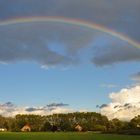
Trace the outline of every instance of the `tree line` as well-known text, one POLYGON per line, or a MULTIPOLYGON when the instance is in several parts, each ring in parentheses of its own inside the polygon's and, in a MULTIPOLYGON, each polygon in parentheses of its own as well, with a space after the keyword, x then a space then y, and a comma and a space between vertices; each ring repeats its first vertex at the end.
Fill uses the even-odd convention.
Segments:
POLYGON ((103 133, 110 133, 129 134, 140 134, 140 115, 137 116, 128 122, 119 120, 119 119, 108 120, 108 118, 107 117, 100 114, 101 113, 89 112, 85 113, 75 112, 77 113, 59 114, 55 114, 46 116, 34 115, 21 115, 19 114, 14 117, 15 118, 10 117, 6 117, 0 116, 0 128, 6 128, 7 131, 16 132, 20 132, 23 126, 27 125, 27 124, 31 126, 31 131, 38 132, 51 131, 55 130, 60 131, 76 131, 75 127, 78 125, 82 127, 82 131, 97 131, 103 133))

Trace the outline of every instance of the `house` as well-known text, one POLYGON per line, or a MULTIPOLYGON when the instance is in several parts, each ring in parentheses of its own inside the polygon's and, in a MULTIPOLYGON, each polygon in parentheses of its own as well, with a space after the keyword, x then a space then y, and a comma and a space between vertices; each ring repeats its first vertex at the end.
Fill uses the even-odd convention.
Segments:
POLYGON ((6 132, 8 130, 5 128, 0 128, 0 132, 6 132))
POLYGON ((83 129, 79 124, 75 127, 75 130, 81 132, 83 129))
POLYGON ((31 130, 31 126, 27 124, 21 128, 21 131, 24 132, 30 132, 31 130))
POLYGON ((137 128, 140 128, 140 124, 137 124, 137 128))

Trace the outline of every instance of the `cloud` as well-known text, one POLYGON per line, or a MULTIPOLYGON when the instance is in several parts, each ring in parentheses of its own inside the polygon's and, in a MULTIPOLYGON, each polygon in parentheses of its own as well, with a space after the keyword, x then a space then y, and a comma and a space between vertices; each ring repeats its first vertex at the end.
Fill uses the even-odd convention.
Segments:
POLYGON ((60 103, 50 103, 52 104, 48 104, 47 107, 59 107, 70 106, 68 104, 60 103))
POLYGON ((1 109, 2 108, 7 107, 14 107, 15 105, 11 102, 7 102, 3 104, 0 104, 1 109))
POLYGON ((132 80, 137 81, 139 82, 140 80, 140 72, 138 72, 130 76, 132 80))
POLYGON ((60 103, 52 103, 45 106, 49 109, 48 110, 52 111, 56 110, 57 112, 56 108, 57 110, 59 107, 59 111, 62 107, 70 106, 68 104, 60 103))
POLYGON ((49 115, 57 113, 67 113, 74 112, 74 110, 70 108, 65 107, 69 105, 61 103, 55 103, 44 106, 34 107, 23 107, 17 106, 10 102, 6 102, 8 103, 0 104, 0 113, 2 116, 11 117, 11 116, 13 117, 18 114, 28 114, 43 115, 49 115))
MULTIPOLYGON (((94 30, 87 29, 72 25, 67 25, 55 23, 41 23, 19 24, 8 26, 0 26, 0 64, 11 63, 24 61, 33 62, 40 64, 42 68, 46 68, 53 67, 57 65, 63 66, 76 64, 82 60, 83 58, 88 56, 90 58, 84 58, 98 66, 108 65, 122 62, 135 61, 140 61, 140 50, 129 45, 128 43, 94 30), (84 53, 88 51, 87 55, 84 53)), ((109 28, 127 35, 131 38, 139 41, 140 31, 139 32, 140 17, 139 19, 140 7, 139 9, 140 1, 138 0, 116 0, 76 0, 50 0, 23 0, 16 0, 9 2, 2 0, 0 2, 0 17, 1 21, 6 19, 18 17, 47 16, 59 16, 64 17, 84 20, 97 23, 109 28)))
POLYGON ((45 109, 43 108, 37 108, 33 107, 29 107, 24 110, 28 112, 41 111, 45 109))
POLYGON ((0 27, 0 62, 3 63, 27 62, 33 62, 38 63, 44 68, 52 67, 58 65, 66 66, 67 65, 75 64, 81 59, 78 53, 85 48, 89 48, 91 41, 92 43, 93 32, 90 31, 86 33, 79 27, 78 26, 75 30, 75 26, 65 25, 66 27, 65 29, 62 24, 52 23, 46 23, 40 22, 42 23, 35 23, 19 24, 15 26, 12 26, 0 27))
MULTIPOLYGON (((59 16, 84 19, 92 21, 106 25, 109 27, 111 27, 122 30, 127 34, 128 32, 133 36, 137 37, 139 33, 138 26, 140 22, 139 14, 140 10, 139 8, 140 2, 139 0, 122 0, 124 1, 118 0, 85 0, 70 0, 50 0, 29 0, 31 1, 25 0, 18 0, 10 1, 4 0, 6 1, 2 0, 0 2, 0 19, 4 19, 12 17, 27 16, 59 16)), ((139 39, 138 36, 137 39, 139 39)))
POLYGON ((112 102, 102 107, 101 108, 101 113, 104 115, 108 116, 109 119, 117 118, 121 120, 125 120, 127 121, 138 115, 140 115, 140 86, 134 86, 136 87, 127 88, 123 89, 116 93, 111 93, 109 96, 109 97, 112 101, 112 102))
POLYGON ((105 107, 109 107, 108 106, 107 104, 104 104, 100 105, 96 105, 96 107, 101 109, 105 107))
POLYGON ((118 85, 112 84, 101 84, 100 87, 107 88, 114 88, 118 87, 118 85))
MULTIPOLYGON (((128 46, 123 45, 123 42, 122 44, 116 43, 114 44, 113 44, 107 47, 101 46, 97 47, 96 48, 94 51, 95 56, 94 54, 92 61, 95 65, 100 66, 102 66, 114 64, 122 62, 131 62, 136 61, 134 62, 139 62, 140 58, 140 49, 138 48, 133 47, 128 45, 128 46)), ((108 44, 104 45, 106 46, 108 44)))
POLYGON ((65 67, 69 65, 74 65, 84 60, 84 59, 89 63, 90 61, 97 66, 101 66, 108 65, 121 62, 136 61, 140 61, 140 49, 129 46, 127 42, 124 42, 116 38, 114 38, 104 33, 99 32, 99 31, 84 29, 80 27, 76 27, 73 25, 66 25, 55 23, 45 23, 42 22, 38 23, 30 23, 14 25, 5 26, 0 28, 0 59, 1 64, 3 63, 28 62, 32 62, 40 64, 42 68, 47 68, 52 67, 60 65, 65 67))

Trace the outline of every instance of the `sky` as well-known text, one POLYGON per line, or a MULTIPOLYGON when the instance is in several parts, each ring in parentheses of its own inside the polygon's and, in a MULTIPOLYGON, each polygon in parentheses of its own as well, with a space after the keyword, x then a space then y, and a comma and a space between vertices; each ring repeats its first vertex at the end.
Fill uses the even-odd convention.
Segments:
POLYGON ((95 111, 107 116, 109 119, 116 118, 123 120, 129 120, 135 116, 140 114, 140 59, 140 15, 140 0, 63 0, 0 0, 0 114, 6 116, 13 116, 20 113, 23 114, 35 114, 46 115, 54 113, 63 113, 79 111, 95 111))

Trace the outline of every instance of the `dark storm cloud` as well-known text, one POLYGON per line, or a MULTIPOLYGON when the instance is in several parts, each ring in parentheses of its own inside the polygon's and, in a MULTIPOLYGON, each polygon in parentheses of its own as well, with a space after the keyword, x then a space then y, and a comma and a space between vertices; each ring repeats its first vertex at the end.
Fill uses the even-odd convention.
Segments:
POLYGON ((36 61, 42 64, 43 65, 53 65, 61 63, 65 63, 66 58, 63 56, 51 51, 46 47, 38 47, 40 48, 33 46, 33 47, 31 46, 29 47, 25 45, 26 46, 22 45, 24 46, 15 47, 17 46, 13 47, 4 47, 6 46, 1 47, 0 56, 1 63, 2 62, 7 62, 5 63, 20 61, 34 61, 32 62, 36 61))
POLYGON ((116 0, 65 0, 23 0, 14 0, 10 1, 8 0, 1 0, 0 3, 0 18, 3 19, 15 17, 26 16, 61 16, 73 18, 83 19, 96 22, 107 26, 112 28, 130 35, 131 36, 137 39, 139 39, 138 35, 140 35, 140 31, 138 27, 140 23, 140 19, 139 15, 140 11, 139 4, 140 6, 140 1, 138 0, 116 0))
MULTIPOLYGON (((99 23, 100 23, 107 26, 116 28, 121 31, 125 31, 126 34, 128 32, 127 31, 133 35, 134 35, 134 27, 138 29, 138 25, 140 24, 140 19, 139 15, 140 11, 139 4, 140 6, 140 1, 138 0, 116 0, 65 0, 29 0, 11 0, 13 1, 5 0, 1 0, 0 3, 0 15, 1 19, 4 18, 14 17, 25 16, 47 16, 45 15, 54 16, 62 16, 74 18, 80 18, 85 19, 99 23), (132 31, 132 33, 130 32, 129 31, 132 31)), ((135 32, 139 33, 140 35, 139 31, 135 30, 135 32)))
POLYGON ((140 60, 140 49, 134 47, 126 46, 120 46, 122 45, 115 46, 117 45, 113 46, 114 45, 106 47, 103 48, 103 47, 99 49, 99 47, 96 48, 98 49, 94 52, 95 54, 92 60, 92 61, 95 65, 100 66, 108 65, 122 62, 128 62, 135 61, 139 62, 140 60))
POLYGON ((78 62, 78 55, 76 55, 81 49, 86 48, 87 48, 92 40, 92 34, 94 34, 90 31, 86 33, 78 27, 76 28, 72 26, 66 26, 66 28, 62 28, 64 27, 60 24, 52 23, 49 24, 41 22, 42 23, 30 23, 14 25, 6 26, 1 26, 0 29, 0 62, 3 63, 9 63, 21 61, 29 61, 36 62, 44 66, 48 66, 63 65, 68 65, 76 63, 77 60, 78 62))
MULTIPOLYGON (((113 42, 111 41, 113 37, 105 44, 101 44, 105 46, 101 48, 95 43, 101 35, 102 37, 102 33, 88 29, 83 29, 79 27, 56 24, 52 23, 43 25, 45 24, 25 24, 13 26, 4 27, 0 26, 0 63, 8 63, 18 61, 31 61, 39 63, 46 66, 52 66, 60 64, 63 65, 68 65, 76 63, 85 56, 84 54, 80 55, 82 50, 91 47, 93 43, 93 49, 98 48, 98 51, 92 55, 92 63, 93 63, 99 66, 108 65, 115 63, 121 62, 132 61, 140 61, 140 51, 132 46, 123 43, 119 40, 113 42), (53 49, 57 47, 59 49, 53 49)), ((140 9, 140 1, 138 0, 84 0, 18 0, 0 0, 0 18, 2 22, 2 20, 17 17, 45 16, 59 16, 69 18, 81 19, 101 24, 102 25, 124 34, 135 40, 140 41, 140 31, 139 27, 140 23, 140 15, 139 17, 140 9)))

